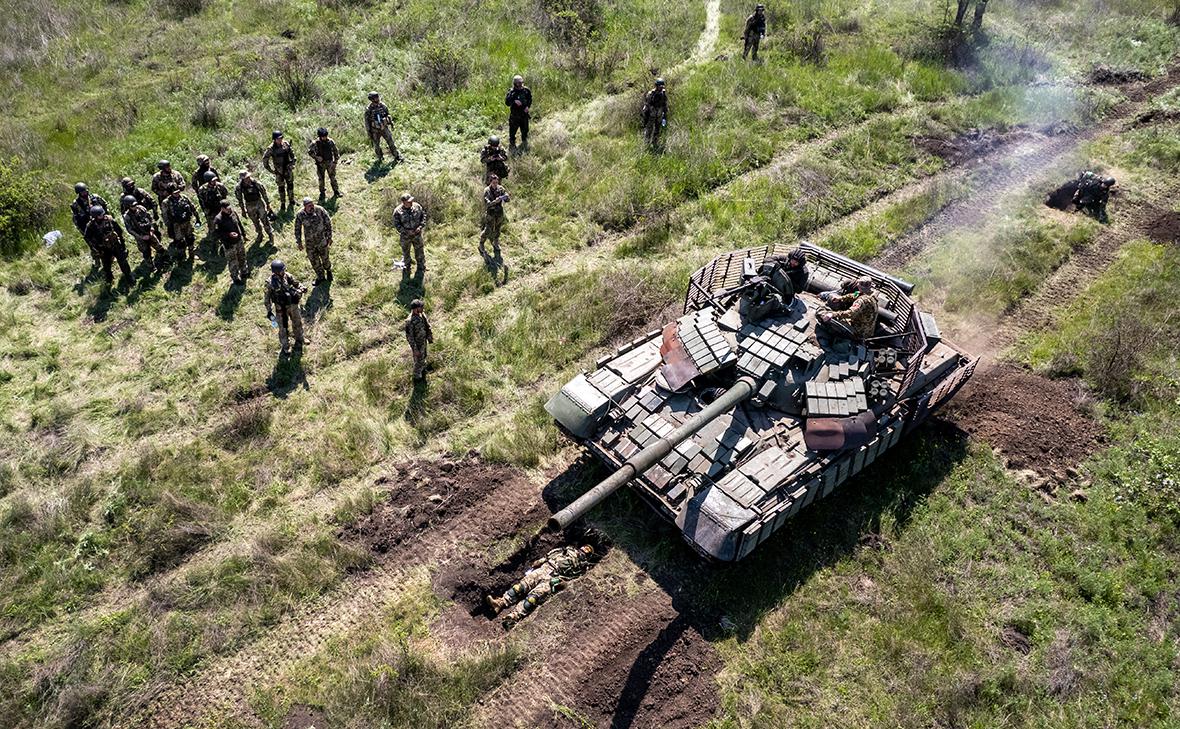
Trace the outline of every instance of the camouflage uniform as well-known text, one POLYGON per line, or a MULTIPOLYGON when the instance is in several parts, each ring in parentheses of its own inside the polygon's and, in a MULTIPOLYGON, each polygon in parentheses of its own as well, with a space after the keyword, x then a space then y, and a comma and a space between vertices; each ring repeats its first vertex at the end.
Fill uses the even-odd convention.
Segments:
POLYGON ((243 283, 248 273, 248 269, 245 248, 247 235, 239 217, 232 209, 225 207, 210 221, 210 231, 224 250, 227 264, 233 283, 243 283))
POLYGON ((206 221, 211 223, 212 219, 218 215, 221 209, 220 202, 229 197, 228 189, 216 178, 211 181, 202 185, 198 188, 197 195, 206 221))
POLYGON ((428 217, 426 211, 419 203, 413 202, 408 209, 399 204, 393 216, 395 228, 399 231, 404 265, 404 270, 408 275, 411 265, 410 251, 412 247, 419 273, 426 270, 424 248, 422 234, 416 231, 426 224, 428 217))
MULTIPOLYGON (((145 208, 151 215, 154 220, 158 220, 159 216, 158 209, 158 203, 147 191, 132 184, 128 185, 122 184, 123 196, 130 196, 135 198, 136 204, 145 208)), ((120 212, 125 214, 128 211, 129 207, 121 202, 120 207, 120 212)))
POLYGON ((1110 188, 1105 184, 1102 177, 1091 171, 1085 171, 1078 176, 1076 191, 1073 196, 1073 201, 1078 209, 1090 215, 1102 223, 1108 223, 1108 217, 1106 208, 1110 197, 1110 188))
POLYGON ((329 137, 323 137, 312 141, 308 149, 308 153, 315 161, 319 187, 319 193, 321 198, 325 196, 325 175, 330 181, 334 196, 339 197, 340 193, 336 178, 337 163, 340 156, 336 143, 329 137))
POLYGON ((423 312, 412 312, 410 316, 404 323, 404 329, 411 351, 413 359, 413 377, 418 380, 425 376, 428 343, 433 343, 433 336, 431 328, 426 316, 423 312))
POLYGON ((503 207, 504 197, 508 194, 503 186, 497 184, 486 186, 483 197, 485 208, 484 222, 479 244, 479 251, 485 256, 487 255, 484 245, 484 241, 492 241, 494 253, 498 258, 500 254, 500 247, 499 243, 502 226, 505 221, 505 215, 503 207))
MULTIPOLYGON (((104 212, 109 210, 107 203, 101 196, 88 192, 85 197, 79 195, 72 201, 71 206, 72 221, 79 232, 89 245, 89 240, 84 233, 90 221, 90 207, 97 206, 103 208, 104 212)), ((101 256, 91 245, 90 250, 93 261, 98 266, 101 262, 101 256)))
POLYGON ((263 164, 265 169, 275 175, 277 183, 281 209, 287 208, 288 201, 293 208, 295 203, 294 182, 294 171, 296 163, 296 156, 289 142, 280 139, 268 146, 263 155, 263 164))
POLYGON ((131 234, 145 262, 153 263, 153 250, 157 256, 156 263, 157 267, 162 266, 167 254, 162 244, 160 231, 153 215, 145 206, 138 202, 123 212, 123 219, 127 232, 131 234))
POLYGON ((742 56, 744 60, 750 51, 753 50, 753 59, 757 61, 760 41, 765 35, 766 27, 766 18, 764 13, 757 11, 746 18, 743 35, 744 45, 742 56))
POLYGON ((294 230, 297 247, 304 248, 304 233, 306 233, 306 254, 316 275, 317 282, 326 279, 331 280, 332 276, 329 248, 332 241, 332 225, 330 216, 324 208, 314 204, 310 212, 305 208, 300 209, 294 220, 294 230))
POLYGON ((172 247, 187 252, 187 257, 191 260, 195 254, 195 239, 194 222, 199 223, 200 219, 197 209, 189 199, 182 195, 168 196, 162 203, 162 220, 172 243, 172 247))
POLYGON ((388 107, 380 101, 371 101, 364 114, 364 121, 366 132, 373 144, 376 157, 379 161, 383 160, 383 154, 380 141, 385 140, 395 161, 400 161, 402 158, 393 140, 391 129, 392 121, 388 107))
POLYGON ((588 556, 575 547, 567 546, 550 551, 545 558, 534 563, 533 568, 527 571, 523 577, 503 594, 502 599, 505 607, 514 606, 505 618, 510 622, 516 622, 530 613, 542 602, 563 585, 586 571, 589 561, 588 556))
POLYGON ((264 184, 252 176, 240 179, 235 189, 235 194, 244 215, 248 216, 255 228, 256 235, 260 240, 264 229, 269 240, 273 242, 274 237, 270 221, 270 210, 268 194, 264 184))
POLYGON ((198 167, 191 177, 191 185, 192 189, 197 190, 204 184, 204 176, 205 172, 212 171, 219 180, 221 176, 216 169, 208 162, 198 165, 198 167))
MULTIPOLYGON (((832 310, 831 321, 846 328, 856 340, 864 340, 874 336, 878 315, 877 303, 875 294, 851 292, 828 299, 828 309, 832 310)), ((843 334, 839 326, 832 328, 836 333, 843 334)))
POLYGON ((151 181, 150 188, 152 192, 162 204, 165 197, 167 197, 169 188, 173 186, 184 192, 186 185, 182 175, 174 169, 167 172, 161 170, 154 174, 151 181))
POLYGON ((101 216, 92 218, 85 229, 84 236, 91 249, 98 252, 100 258, 104 276, 108 283, 113 282, 112 264, 116 259, 123 275, 129 279, 134 279, 128 262, 124 234, 121 228, 112 216, 104 212, 101 216))
POLYGON ((290 273, 272 273, 266 282, 264 292, 264 299, 268 313, 273 311, 278 328, 278 333, 281 349, 284 354, 288 351, 289 331, 294 335, 296 348, 304 345, 302 317, 299 306, 299 300, 304 290, 290 273))
POLYGON ((643 113, 644 139, 651 148, 657 146, 668 116, 668 103, 666 90, 658 87, 649 91, 645 94, 642 115, 643 113))
POLYGON ((529 124, 531 112, 532 99, 531 90, 525 85, 518 88, 514 86, 506 94, 505 104, 510 108, 509 121, 509 133, 510 149, 516 150, 516 135, 519 130, 521 137, 521 146, 524 150, 528 149, 529 124), (519 106, 515 103, 519 101, 519 106))
POLYGON ((501 181, 505 180, 509 174, 509 168, 506 163, 508 156, 507 152, 500 146, 494 146, 489 144, 485 146, 480 155, 481 162, 485 167, 485 184, 489 183, 491 174, 497 175, 501 181))

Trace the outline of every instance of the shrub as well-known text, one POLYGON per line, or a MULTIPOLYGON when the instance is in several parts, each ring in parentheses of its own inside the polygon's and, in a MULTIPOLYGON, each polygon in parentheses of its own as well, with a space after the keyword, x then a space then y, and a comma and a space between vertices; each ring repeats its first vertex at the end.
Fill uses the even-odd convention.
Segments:
POLYGON ((0 159, 0 255, 11 256, 29 248, 36 237, 49 222, 52 208, 48 198, 50 194, 47 185, 39 175, 22 169, 21 163, 16 158, 6 162, 0 159))
POLYGON ((420 84, 435 94, 444 93, 464 87, 470 75, 470 62, 459 49, 447 42, 436 39, 425 43, 425 50, 419 62, 417 77, 420 84))
POLYGON ((343 64, 347 59, 347 48, 342 30, 338 27, 319 27, 308 37, 305 46, 306 56, 311 64, 320 69, 343 64))
POLYGON ((1086 354, 1086 367, 1090 379, 1099 393, 1106 397, 1119 402, 1126 402, 1138 394, 1141 384, 1139 377, 1142 371, 1143 359, 1157 340, 1159 333, 1134 312, 1122 312, 1108 327, 1097 332, 1086 354))
POLYGON ((279 68, 278 91, 279 100, 292 111, 296 111, 306 103, 317 96, 319 91, 315 78, 316 74, 313 68, 293 53, 289 53, 279 68))
POLYGON ((830 29, 824 21, 816 20, 808 23, 793 32, 789 37, 787 44, 791 53, 801 60, 816 65, 822 65, 826 59, 826 35, 830 29))
POLYGON ((599 0, 540 0, 539 26, 551 37, 567 44, 576 44, 583 45, 596 36, 603 23, 603 12, 599 0))
POLYGON ((212 0, 163 0, 161 6, 165 13, 171 17, 178 19, 184 19, 198 14, 202 12, 211 4, 212 0))
POLYGON ((224 117, 220 102, 213 97, 207 96, 198 102, 190 119, 191 123, 196 127, 209 130, 219 129, 223 124, 224 117))

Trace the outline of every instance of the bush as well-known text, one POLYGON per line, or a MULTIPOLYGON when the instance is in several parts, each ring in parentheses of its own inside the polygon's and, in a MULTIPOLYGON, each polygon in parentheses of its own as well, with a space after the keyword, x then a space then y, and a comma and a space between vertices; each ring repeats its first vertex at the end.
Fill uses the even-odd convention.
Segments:
POLYGON ((211 4, 212 0, 163 0, 161 6, 165 13, 171 17, 178 19, 183 19, 194 16, 202 12, 211 4))
POLYGON ((316 74, 314 69, 308 64, 300 60, 295 53, 290 53, 279 68, 278 91, 279 100, 292 111, 296 111, 319 94, 319 89, 315 79, 316 74))
POLYGON ((1139 377, 1142 372, 1144 358, 1152 348, 1160 333, 1143 321, 1137 313, 1128 311, 1121 313, 1110 326, 1097 332, 1086 354, 1086 369, 1092 382, 1099 393, 1106 397, 1119 402, 1129 401, 1138 394, 1142 384, 1139 377))
POLYGON ((311 64, 319 68, 326 68, 343 64, 347 59, 347 48, 342 31, 339 27, 318 27, 307 39, 305 46, 306 56, 311 64))
POLYGON ((11 256, 29 248, 45 226, 49 224, 52 207, 49 201, 50 194, 47 185, 39 175, 21 169, 22 165, 16 158, 6 163, 0 159, 0 255, 11 256))
POLYGON ((207 96, 199 101, 190 119, 193 126, 203 129, 212 130, 219 129, 223 124, 224 117, 220 102, 213 97, 207 96))
POLYGON ((829 30, 825 22, 816 20, 806 24, 792 33, 789 37, 787 44, 791 53, 802 61, 822 66, 826 59, 826 36, 829 30))
POLYGON ((449 92, 465 86, 470 74, 470 62, 460 50, 446 42, 436 39, 425 42, 425 50, 419 62, 417 77, 420 84, 436 94, 449 92))
POLYGON ((597 36, 603 22, 603 13, 601 5, 598 0, 540 0, 539 24, 544 32, 551 37, 567 44, 585 45, 589 40, 597 36))

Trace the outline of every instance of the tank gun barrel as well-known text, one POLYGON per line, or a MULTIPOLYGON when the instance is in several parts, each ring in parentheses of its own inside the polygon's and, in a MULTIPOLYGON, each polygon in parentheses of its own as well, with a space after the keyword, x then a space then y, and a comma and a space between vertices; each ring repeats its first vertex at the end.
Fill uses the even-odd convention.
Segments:
POLYGON ((711 421, 749 397, 755 392, 757 384, 752 378, 742 377, 729 389, 700 412, 663 437, 652 443, 623 463, 619 469, 549 519, 548 527, 555 531, 563 529, 581 517, 608 496, 667 456, 676 446, 696 433, 711 421))

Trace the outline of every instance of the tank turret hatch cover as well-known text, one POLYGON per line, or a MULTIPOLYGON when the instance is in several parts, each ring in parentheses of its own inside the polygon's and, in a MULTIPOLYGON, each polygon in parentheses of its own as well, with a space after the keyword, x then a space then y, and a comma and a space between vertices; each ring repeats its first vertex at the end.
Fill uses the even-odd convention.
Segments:
POLYGON ((715 309, 708 308, 688 313, 665 327, 663 331, 663 340, 660 350, 663 362, 660 372, 670 389, 678 390, 698 376, 718 369, 733 362, 736 356, 729 342, 723 335, 717 324, 717 313, 715 309))

